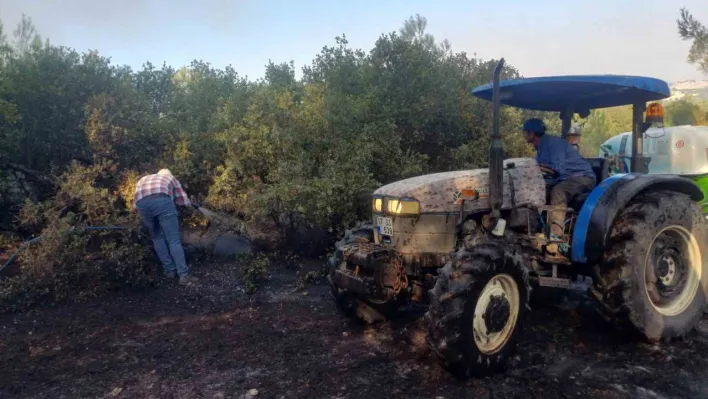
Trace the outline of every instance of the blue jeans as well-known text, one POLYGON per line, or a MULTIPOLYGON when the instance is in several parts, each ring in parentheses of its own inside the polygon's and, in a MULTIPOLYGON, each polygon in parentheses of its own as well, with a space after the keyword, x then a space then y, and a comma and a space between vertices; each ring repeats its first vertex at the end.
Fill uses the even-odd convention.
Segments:
POLYGON ((189 273, 181 243, 177 210, 173 200, 167 196, 158 196, 141 199, 136 206, 144 225, 146 226, 150 233, 156 253, 162 264, 165 272, 175 272, 180 276, 187 276, 189 273))

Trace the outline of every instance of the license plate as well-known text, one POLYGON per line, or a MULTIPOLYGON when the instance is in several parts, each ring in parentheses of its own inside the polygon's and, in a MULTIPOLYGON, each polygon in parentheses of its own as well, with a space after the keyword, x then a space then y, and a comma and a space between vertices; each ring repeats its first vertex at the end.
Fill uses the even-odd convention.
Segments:
POLYGON ((386 217, 377 217, 377 225, 379 226, 379 230, 380 234, 387 236, 393 236, 393 225, 392 218, 386 217))

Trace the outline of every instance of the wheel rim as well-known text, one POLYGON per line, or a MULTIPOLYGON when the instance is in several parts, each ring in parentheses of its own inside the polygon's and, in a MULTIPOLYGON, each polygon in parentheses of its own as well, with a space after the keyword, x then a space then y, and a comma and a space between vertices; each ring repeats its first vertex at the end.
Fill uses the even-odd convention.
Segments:
POLYGON ((692 233, 683 227, 679 226, 668 226, 661 230, 654 238, 647 253, 644 270, 645 274, 645 292, 653 307, 661 314, 665 316, 676 316, 685 311, 698 293, 702 270, 702 260, 699 245, 692 233))
POLYGON ((488 355, 496 353, 507 343, 513 333, 519 312, 520 302, 520 296, 516 281, 508 274, 500 274, 494 276, 485 286, 476 303, 473 322, 473 334, 476 345, 481 352, 488 355))

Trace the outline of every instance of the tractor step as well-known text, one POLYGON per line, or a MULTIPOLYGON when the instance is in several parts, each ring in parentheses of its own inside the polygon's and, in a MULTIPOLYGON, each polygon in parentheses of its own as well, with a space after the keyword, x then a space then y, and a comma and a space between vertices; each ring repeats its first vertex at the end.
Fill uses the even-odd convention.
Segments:
POLYGON ((538 281, 539 285, 543 287, 547 287, 562 288, 569 289, 572 287, 572 283, 570 279, 554 277, 547 277, 539 276, 538 281))

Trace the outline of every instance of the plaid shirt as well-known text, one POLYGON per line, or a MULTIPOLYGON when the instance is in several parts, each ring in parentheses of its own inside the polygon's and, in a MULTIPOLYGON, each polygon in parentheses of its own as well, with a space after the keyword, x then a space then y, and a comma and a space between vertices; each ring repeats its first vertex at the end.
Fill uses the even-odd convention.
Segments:
POLYGON ((139 200, 147 196, 160 193, 165 194, 174 199, 177 205, 190 206, 191 202, 186 193, 179 182, 175 177, 167 175, 151 174, 142 177, 137 184, 133 205, 134 208, 139 200))

